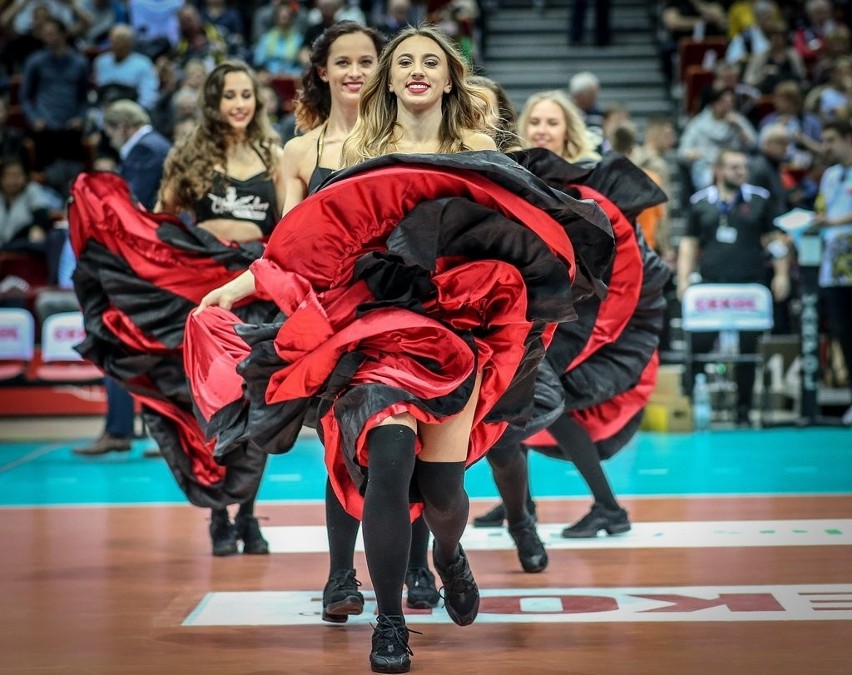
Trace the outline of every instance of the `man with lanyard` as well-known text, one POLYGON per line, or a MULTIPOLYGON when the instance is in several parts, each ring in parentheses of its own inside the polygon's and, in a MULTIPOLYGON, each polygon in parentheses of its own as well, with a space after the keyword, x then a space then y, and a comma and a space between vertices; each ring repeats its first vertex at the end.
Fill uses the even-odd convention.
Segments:
MULTIPOLYGON (((852 269, 852 167, 852 126, 847 120, 833 120, 823 126, 821 137, 823 148, 827 161, 835 163, 824 171, 821 179, 817 203, 819 212, 814 220, 814 226, 820 230, 823 244, 819 278, 819 284, 826 317, 831 334, 839 343, 843 354, 847 372, 852 371, 852 269)), ((852 405, 843 416, 844 425, 852 425, 852 405)), ((850 376, 850 389, 852 389, 852 374, 850 376)))
MULTIPOLYGON (((690 283, 758 283, 767 285, 766 256, 771 256, 773 275, 769 284, 776 301, 784 301, 790 292, 789 263, 786 247, 775 241, 774 214, 769 193, 765 189, 746 183, 748 162, 745 154, 737 150, 724 149, 719 152, 714 165, 715 183, 691 196, 686 231, 680 242, 677 265, 678 297, 690 283)), ((736 367, 737 399, 737 424, 748 426, 755 375, 755 364, 741 363, 736 367)), ((694 352, 705 353, 710 351, 716 338, 715 333, 697 333, 693 340, 694 352)), ((741 332, 739 350, 744 353, 756 353, 758 333, 741 332)))

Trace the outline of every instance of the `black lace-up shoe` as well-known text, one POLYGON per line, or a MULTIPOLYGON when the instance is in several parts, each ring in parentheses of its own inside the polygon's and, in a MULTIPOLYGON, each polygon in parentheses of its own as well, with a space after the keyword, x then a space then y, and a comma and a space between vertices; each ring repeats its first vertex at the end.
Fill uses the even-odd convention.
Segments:
POLYGON ((573 525, 562 530, 562 538, 591 538, 596 537, 599 531, 604 530, 608 535, 621 534, 630 531, 631 527, 627 512, 624 508, 609 509, 596 501, 591 509, 583 518, 573 525))
POLYGON ((258 519, 253 515, 238 514, 235 519, 234 524, 238 538, 243 541, 243 554, 265 555, 269 553, 269 546, 267 541, 262 535, 259 525, 258 519))
POLYGON ((516 546, 519 560, 524 571, 528 573, 535 573, 542 572, 548 565, 548 555, 542 542, 537 533, 535 522, 530 518, 524 522, 509 527, 508 531, 516 546))
POLYGON ((372 649, 370 655, 370 663, 373 672, 386 673, 402 673, 409 672, 413 653, 409 646, 408 641, 410 632, 417 633, 408 629, 403 616, 392 616, 379 614, 377 620, 372 638, 372 649))
POLYGON ((464 626, 473 623, 478 613, 480 601, 479 591, 463 549, 459 544, 459 558, 445 569, 441 568, 435 560, 433 551, 433 563, 443 583, 443 595, 445 607, 449 616, 457 625, 464 626))
MULTIPOLYGON (((493 527, 501 527, 506 518, 505 505, 501 502, 490 510, 483 514, 474 518, 472 522, 473 526, 478 528, 493 527)), ((526 504, 528 512, 532 518, 533 522, 537 521, 536 512, 536 503, 529 497, 526 504)))
MULTIPOLYGON (((363 612, 364 604, 364 597, 357 589, 361 584, 356 578, 354 568, 335 571, 330 577, 323 591, 323 607, 322 620, 333 623, 345 623, 350 615, 358 615, 363 612)), ((405 672, 403 671, 385 671, 389 672, 405 672)))
POLYGON ((237 538, 237 532, 226 511, 222 512, 213 511, 209 528, 212 546, 212 554, 215 556, 230 556, 238 553, 237 538))
POLYGON ((415 567, 407 569, 405 580, 405 584, 408 590, 406 603, 409 608, 416 609, 428 609, 436 607, 439 601, 440 596, 436 587, 434 574, 426 567, 415 567))

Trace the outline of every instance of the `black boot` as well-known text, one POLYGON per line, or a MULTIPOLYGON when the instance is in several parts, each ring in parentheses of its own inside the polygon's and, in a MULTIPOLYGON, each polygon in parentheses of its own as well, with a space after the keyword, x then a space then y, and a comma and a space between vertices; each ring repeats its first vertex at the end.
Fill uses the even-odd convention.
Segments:
POLYGON ((433 548, 433 563, 443 583, 445 607, 449 616, 457 625, 464 626, 473 623, 478 613, 480 601, 479 592, 467 559, 461 545, 459 545, 459 558, 443 570, 435 560, 433 548))
POLYGON ((357 589, 361 584, 356 578, 354 568, 335 571, 330 577, 323 591, 323 607, 322 620, 333 623, 345 623, 350 615, 358 615, 363 612, 364 604, 364 596, 357 589))
POLYGON ((370 655, 370 662, 372 671, 382 673, 402 673, 409 672, 413 653, 408 644, 409 633, 418 631, 411 631, 406 627, 404 616, 391 616, 380 614, 377 619, 372 638, 372 649, 370 655))
POLYGON ((508 527, 508 531, 516 546, 519 560, 524 571, 528 573, 535 573, 542 572, 548 566, 548 556, 542 541, 538 536, 534 521, 530 518, 525 522, 508 527))
POLYGON ((595 538, 600 530, 604 530, 610 535, 626 533, 632 528, 626 510, 622 508, 610 509, 596 501, 589 512, 583 518, 573 525, 562 530, 562 538, 595 538))
POLYGON ((212 545, 212 554, 215 556, 229 556, 238 553, 237 538, 237 533, 235 528, 229 517, 227 510, 212 510, 209 529, 212 545))
POLYGON ((436 607, 440 598, 435 583, 435 575, 426 567, 412 567, 407 570, 405 580, 405 584, 408 590, 406 603, 409 608, 418 609, 428 609, 436 607))
POLYGON ((269 546, 267 541, 262 535, 257 518, 253 515, 243 514, 238 514, 235 519, 234 524, 238 538, 243 541, 243 553, 248 554, 265 555, 269 553, 269 546))

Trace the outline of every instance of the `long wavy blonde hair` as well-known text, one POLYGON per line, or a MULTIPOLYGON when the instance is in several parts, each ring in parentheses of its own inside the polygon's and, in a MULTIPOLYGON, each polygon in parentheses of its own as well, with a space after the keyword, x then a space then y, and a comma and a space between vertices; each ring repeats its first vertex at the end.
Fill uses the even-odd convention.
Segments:
POLYGON ((566 139, 561 155, 566 160, 572 162, 583 160, 600 160, 600 155, 594 150, 592 138, 586 126, 578 109, 563 92, 556 90, 533 93, 526 101, 519 117, 517 127, 524 141, 528 146, 527 128, 531 112, 536 105, 543 101, 551 101, 560 107, 563 113, 566 126, 566 139))
POLYGON ((394 53, 401 43, 418 35, 434 41, 445 54, 452 86, 451 91, 443 94, 442 109, 442 119, 439 131, 440 153, 452 153, 469 150, 462 140, 465 131, 485 131, 486 123, 483 111, 488 102, 481 93, 467 83, 468 74, 466 62, 447 36, 430 24, 405 29, 389 42, 380 56, 377 69, 362 89, 359 105, 359 115, 355 126, 344 144, 343 151, 343 165, 350 166, 388 153, 393 145, 399 141, 399 129, 397 125, 398 104, 396 94, 390 90, 392 65, 394 53))
POLYGON ((199 104, 202 114, 196 127, 183 142, 173 148, 169 154, 164 166, 164 173, 160 188, 159 201, 170 209, 192 211, 196 202, 211 189, 215 166, 227 167, 227 146, 226 139, 231 132, 231 127, 221 114, 220 105, 226 75, 237 72, 246 74, 250 78, 257 103, 254 115, 246 128, 245 142, 257 151, 267 170, 267 175, 273 175, 278 165, 273 156, 273 147, 280 144, 280 138, 270 125, 259 94, 259 84, 254 72, 246 63, 239 61, 227 61, 220 64, 208 74, 199 97, 199 104), (166 189, 171 202, 166 203, 166 189))

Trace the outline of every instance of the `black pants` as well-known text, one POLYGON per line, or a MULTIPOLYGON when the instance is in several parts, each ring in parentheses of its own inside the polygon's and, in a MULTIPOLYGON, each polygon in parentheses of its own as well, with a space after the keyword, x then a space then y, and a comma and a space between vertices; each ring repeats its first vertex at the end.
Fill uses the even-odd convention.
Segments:
POLYGON ((823 315, 830 334, 839 344, 842 352, 850 382, 849 385, 852 390, 852 286, 847 287, 832 287, 820 289, 820 296, 822 301, 823 315))

